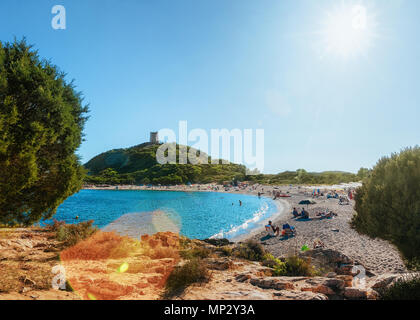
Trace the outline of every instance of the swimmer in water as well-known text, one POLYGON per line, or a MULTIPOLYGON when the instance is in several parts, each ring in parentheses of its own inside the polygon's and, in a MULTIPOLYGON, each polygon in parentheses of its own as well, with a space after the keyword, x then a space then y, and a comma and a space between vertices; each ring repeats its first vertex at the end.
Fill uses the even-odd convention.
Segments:
POLYGON ((242 202, 243 201, 239 200, 239 205, 242 206, 242 202))

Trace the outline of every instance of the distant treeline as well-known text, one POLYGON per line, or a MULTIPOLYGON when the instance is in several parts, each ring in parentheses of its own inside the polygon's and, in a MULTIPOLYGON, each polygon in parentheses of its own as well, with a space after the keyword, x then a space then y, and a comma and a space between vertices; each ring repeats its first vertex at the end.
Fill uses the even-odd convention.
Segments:
MULTIPOLYGON (((363 168, 356 174, 346 172, 332 171, 317 173, 308 172, 302 169, 295 171, 289 171, 277 174, 264 174, 248 175, 245 166, 231 163, 225 164, 168 164, 162 165, 157 163, 155 154, 160 145, 151 145, 147 143, 130 148, 113 150, 100 154, 84 165, 89 172, 85 179, 85 184, 109 184, 113 185, 126 184, 134 184, 171 185, 193 183, 232 183, 247 181, 255 183, 279 185, 290 184, 335 184, 362 180, 370 171, 363 168)), ((188 151, 192 150, 188 146, 188 151)), ((179 155, 177 152, 177 160, 179 155)))
POLYGON ((335 171, 327 171, 318 173, 314 172, 308 172, 304 169, 300 169, 295 171, 287 171, 277 174, 263 174, 247 176, 248 181, 256 182, 262 184, 280 185, 293 184, 335 184, 353 182, 363 180, 369 173, 369 169, 361 168, 357 174, 347 172, 335 171))

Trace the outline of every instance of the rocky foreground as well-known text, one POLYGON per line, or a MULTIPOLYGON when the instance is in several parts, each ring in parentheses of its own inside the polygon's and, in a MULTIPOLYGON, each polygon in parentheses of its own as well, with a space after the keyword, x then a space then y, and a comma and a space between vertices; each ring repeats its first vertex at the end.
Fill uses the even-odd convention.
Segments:
MULTIPOLYGON (((160 233, 153 236, 143 236, 141 241, 119 236, 113 233, 100 232, 70 248, 64 248, 51 231, 38 228, 28 229, 4 229, 0 231, 0 299, 5 300, 27 299, 39 300, 86 299, 96 300, 132 299, 153 300, 162 298, 167 280, 174 268, 184 264, 185 260, 180 253, 186 248, 184 244, 185 240, 170 232, 160 233), (52 289, 53 283, 57 284, 61 275, 56 266, 63 266, 67 289, 52 289)), ((190 299, 299 300, 358 299, 378 299, 378 291, 405 275, 401 273, 389 273, 377 275, 368 272, 366 276, 366 286, 360 286, 353 276, 352 271, 355 261, 342 253, 331 249, 314 249, 301 254, 302 257, 311 259, 313 265, 324 271, 321 277, 274 277, 272 268, 231 255, 226 256, 226 248, 236 246, 236 244, 217 246, 197 240, 188 240, 188 249, 199 248, 207 253, 201 260, 211 274, 207 281, 191 285, 170 299, 190 299)))

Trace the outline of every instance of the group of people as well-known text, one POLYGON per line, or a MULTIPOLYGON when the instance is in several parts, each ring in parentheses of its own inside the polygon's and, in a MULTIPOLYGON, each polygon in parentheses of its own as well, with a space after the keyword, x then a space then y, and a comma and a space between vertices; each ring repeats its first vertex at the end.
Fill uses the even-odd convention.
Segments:
POLYGON ((317 216, 321 218, 321 219, 324 218, 333 218, 333 217, 338 215, 332 211, 328 211, 328 208, 325 212, 321 212, 317 213, 317 216))
MULTIPOLYGON (((282 235, 285 236, 290 236, 295 234, 296 232, 296 231, 295 227, 291 226, 287 223, 284 223, 282 227, 282 235)), ((279 236, 280 234, 280 227, 277 226, 272 223, 272 221, 269 221, 268 225, 266 225, 266 231, 270 233, 272 232, 275 236, 279 236)))
POLYGON ((300 214, 296 208, 293 208, 293 212, 292 213, 295 218, 308 219, 309 219, 309 214, 303 207, 301 213, 300 211, 300 214))

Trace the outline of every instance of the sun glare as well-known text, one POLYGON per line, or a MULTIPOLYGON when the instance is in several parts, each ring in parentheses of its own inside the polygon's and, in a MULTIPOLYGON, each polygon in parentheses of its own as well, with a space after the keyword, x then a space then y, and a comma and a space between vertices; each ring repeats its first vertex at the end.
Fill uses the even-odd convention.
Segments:
POLYGON ((325 17, 322 23, 321 33, 325 54, 331 55, 331 54, 345 58, 365 54, 372 44, 375 26, 374 17, 370 14, 365 6, 361 5, 355 5, 341 4, 325 14, 325 17))

